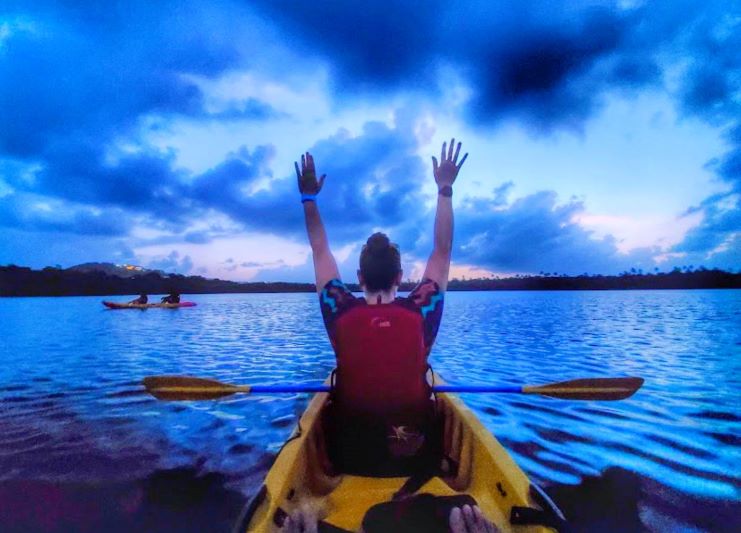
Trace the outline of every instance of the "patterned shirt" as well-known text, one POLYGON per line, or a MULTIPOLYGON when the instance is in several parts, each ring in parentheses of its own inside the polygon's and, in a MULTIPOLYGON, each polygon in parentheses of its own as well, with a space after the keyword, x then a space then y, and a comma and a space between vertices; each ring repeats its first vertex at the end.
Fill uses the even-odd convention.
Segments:
MULTIPOLYGON (((435 281, 426 278, 421 281, 408 296, 396 298, 392 305, 399 305, 422 315, 424 341, 428 354, 436 337, 442 315, 444 300, 444 294, 435 281)), ((327 283, 319 296, 322 315, 331 343, 335 346, 335 329, 338 318, 352 308, 359 305, 369 305, 364 297, 355 297, 340 279, 333 279, 327 283)))

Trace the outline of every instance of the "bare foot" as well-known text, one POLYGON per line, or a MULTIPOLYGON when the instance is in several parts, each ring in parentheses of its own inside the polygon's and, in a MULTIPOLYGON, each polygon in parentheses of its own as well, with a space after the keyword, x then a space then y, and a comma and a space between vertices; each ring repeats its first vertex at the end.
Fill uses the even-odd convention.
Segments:
POLYGON ((452 533, 499 533, 498 529, 484 517, 478 506, 473 506, 465 505, 461 508, 453 508, 449 517, 449 525, 452 533))
POLYGON ((294 511, 285 518, 283 525, 281 529, 281 533, 317 533, 317 528, 318 520, 316 515, 307 505, 294 511))

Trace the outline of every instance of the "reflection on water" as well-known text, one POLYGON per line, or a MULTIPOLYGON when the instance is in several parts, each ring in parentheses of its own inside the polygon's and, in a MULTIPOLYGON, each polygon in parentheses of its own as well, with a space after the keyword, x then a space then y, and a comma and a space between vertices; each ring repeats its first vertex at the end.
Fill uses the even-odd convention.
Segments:
MULTIPOLYGON (((324 334, 315 295, 304 294, 206 295, 193 297, 200 305, 187 310, 105 311, 96 297, 0 299, 0 531, 141 530, 227 531, 246 495, 255 490, 308 399, 305 395, 237 396, 209 402, 162 403, 140 393, 139 379, 152 374, 199 375, 236 383, 305 383, 323 380, 333 366, 333 354, 324 334)), ((647 379, 644 388, 630 400, 613 403, 568 401, 521 396, 467 395, 463 397, 533 479, 545 486, 579 530, 728 531, 741 529, 740 484, 741 417, 738 408, 741 374, 741 299, 740 291, 633 291, 629 292, 513 292, 449 294, 439 338, 431 359, 435 369, 453 383, 536 384, 579 377, 636 375, 647 379)))
POLYGON ((121 533, 136 531, 151 533, 229 531, 244 502, 243 494, 225 488, 224 476, 216 473, 201 474, 195 469, 181 468, 166 470, 156 470, 140 480, 98 483, 62 483, 47 481, 30 481, 16 480, 0 483, 0 524, 4 533, 26 533, 30 531, 60 532, 79 531, 121 533))

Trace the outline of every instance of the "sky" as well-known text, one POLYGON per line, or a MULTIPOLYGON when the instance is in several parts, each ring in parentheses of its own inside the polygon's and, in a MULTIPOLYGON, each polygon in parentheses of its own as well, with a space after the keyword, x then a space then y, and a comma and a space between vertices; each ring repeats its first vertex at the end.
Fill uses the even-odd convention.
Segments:
POLYGON ((39 267, 96 261, 135 264, 172 272, 244 281, 313 281, 313 270, 293 164, 307 149, 314 154, 318 172, 328 176, 317 201, 343 277, 354 282, 360 248, 372 231, 384 231, 401 247, 404 278, 419 279, 431 249, 436 194, 431 159, 454 136, 470 154, 454 186, 455 232, 451 277, 551 273, 616 274, 632 268, 665 271, 677 266, 741 269, 741 1, 476 1, 314 2, 274 0, 233 1, 19 2, 4 0, 0 12, 0 263, 39 267))

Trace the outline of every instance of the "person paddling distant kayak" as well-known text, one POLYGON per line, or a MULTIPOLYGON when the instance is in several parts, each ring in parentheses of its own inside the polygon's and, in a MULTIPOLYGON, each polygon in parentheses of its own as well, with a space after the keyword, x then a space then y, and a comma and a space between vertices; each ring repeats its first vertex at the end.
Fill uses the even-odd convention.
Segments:
POLYGON ((326 175, 318 179, 312 155, 307 152, 295 166, 313 259, 322 315, 337 361, 336 385, 333 395, 331 454, 336 467, 347 473, 382 475, 402 475, 429 467, 430 458, 436 456, 437 440, 431 391, 425 377, 428 367, 427 358, 436 336, 442 315, 444 295, 448 280, 453 230, 452 186, 468 154, 459 159, 461 144, 443 143, 440 162, 433 156, 433 175, 438 188, 438 197, 434 231, 434 245, 421 281, 406 298, 396 296, 402 277, 400 250, 384 233, 371 234, 361 252, 357 277, 365 297, 356 298, 341 280, 336 262, 331 252, 317 203, 326 175))
POLYGON ((127 303, 132 304, 136 304, 143 305, 148 303, 148 297, 146 294, 142 293, 139 297, 127 303))
POLYGON ((167 296, 161 298, 161 303, 173 304, 177 304, 180 303, 180 297, 179 293, 175 292, 171 293, 167 296))

